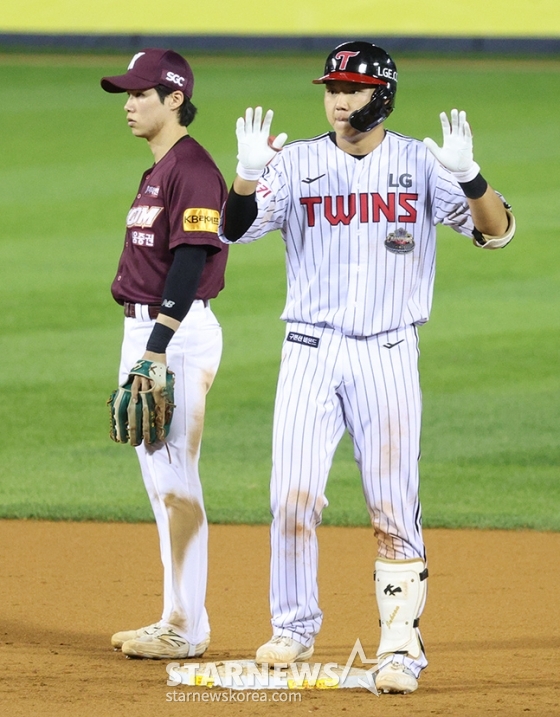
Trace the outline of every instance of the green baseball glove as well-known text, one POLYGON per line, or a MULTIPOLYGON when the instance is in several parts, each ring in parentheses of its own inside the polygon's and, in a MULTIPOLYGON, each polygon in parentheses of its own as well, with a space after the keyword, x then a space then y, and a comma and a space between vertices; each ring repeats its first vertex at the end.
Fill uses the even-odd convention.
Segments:
POLYGON ((143 440, 147 444, 165 440, 169 432, 174 408, 174 374, 162 363, 141 359, 133 367, 126 382, 114 391, 107 402, 109 407, 111 424, 110 433, 111 439, 119 443, 130 443, 134 446, 140 445, 143 440), (151 386, 148 391, 139 391, 137 404, 132 401, 132 385, 135 375, 149 379, 151 386))

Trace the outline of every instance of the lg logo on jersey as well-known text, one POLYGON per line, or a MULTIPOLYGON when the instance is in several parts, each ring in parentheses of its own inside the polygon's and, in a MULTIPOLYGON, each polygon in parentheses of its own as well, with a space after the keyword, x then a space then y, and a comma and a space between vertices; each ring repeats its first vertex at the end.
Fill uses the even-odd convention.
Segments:
POLYGON ((396 187, 401 186, 405 188, 411 187, 413 182, 411 174, 406 173, 400 175, 397 180, 391 172, 388 178, 388 187, 396 187))

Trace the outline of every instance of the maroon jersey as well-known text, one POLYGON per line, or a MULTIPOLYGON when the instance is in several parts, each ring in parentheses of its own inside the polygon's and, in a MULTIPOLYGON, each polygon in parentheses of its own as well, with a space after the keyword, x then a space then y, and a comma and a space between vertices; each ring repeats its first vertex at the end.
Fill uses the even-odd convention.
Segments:
POLYGON ((111 288, 114 299, 121 304, 125 302, 160 305, 166 278, 173 260, 172 250, 180 244, 211 246, 195 299, 207 300, 216 297, 224 285, 224 274, 227 257, 227 246, 218 239, 219 214, 227 195, 225 182, 219 170, 206 150, 191 137, 187 135, 176 143, 158 163, 144 173, 136 198, 127 216, 125 241, 116 276, 111 288))

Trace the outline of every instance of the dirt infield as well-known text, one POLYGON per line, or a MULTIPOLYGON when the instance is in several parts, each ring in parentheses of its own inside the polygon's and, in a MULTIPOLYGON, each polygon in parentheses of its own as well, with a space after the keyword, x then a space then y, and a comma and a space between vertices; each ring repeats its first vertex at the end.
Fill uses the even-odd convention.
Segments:
MULTIPOLYGON (((429 717, 436 715, 477 717, 487 715, 550 717, 560 715, 560 534, 528 532, 427 530, 426 535, 430 567, 429 598, 421 623, 430 665, 421 678, 419 690, 413 695, 376 697, 366 690, 320 690, 247 692, 227 695, 229 702, 204 702, 219 691, 211 688, 167 687, 166 663, 126 659, 109 646, 111 632, 151 623, 158 618, 161 607, 161 574, 155 525, 144 525, 0 521, 0 613, 0 712, 7 715, 92 716, 134 715, 143 716, 300 714, 429 717)), ((261 526, 211 526, 208 607, 212 628, 212 643, 204 661, 253 658, 255 648, 269 637, 268 594, 268 528, 261 526)), ((313 660, 345 664, 357 637, 370 658, 374 656, 377 638, 376 614, 371 574, 374 555, 374 542, 369 529, 320 528, 321 559, 320 590, 325 619, 313 660)))

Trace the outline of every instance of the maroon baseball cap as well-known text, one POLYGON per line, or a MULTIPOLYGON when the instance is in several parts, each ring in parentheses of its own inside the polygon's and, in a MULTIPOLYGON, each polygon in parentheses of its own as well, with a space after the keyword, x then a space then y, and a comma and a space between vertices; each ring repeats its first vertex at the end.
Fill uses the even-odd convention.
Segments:
POLYGON ((136 53, 128 65, 127 72, 123 75, 101 78, 101 85, 104 90, 111 93, 118 93, 150 89, 158 85, 163 85, 171 89, 180 90, 190 99, 192 95, 194 84, 194 79, 192 71, 187 61, 179 54, 171 50, 149 48, 136 53))

